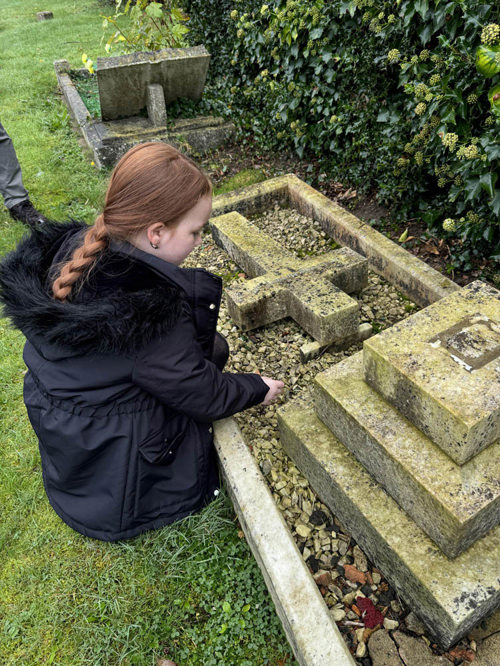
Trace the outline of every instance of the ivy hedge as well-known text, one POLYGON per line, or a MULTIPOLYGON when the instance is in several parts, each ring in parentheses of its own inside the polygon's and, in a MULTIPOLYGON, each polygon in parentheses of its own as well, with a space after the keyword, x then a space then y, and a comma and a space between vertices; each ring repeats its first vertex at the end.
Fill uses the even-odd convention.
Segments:
POLYGON ((500 190, 497 184, 499 155, 498 132, 500 121, 500 33, 496 5, 473 0, 385 0, 270 0, 262 6, 250 0, 184 0, 183 7, 189 16, 189 42, 205 44, 212 55, 207 93, 218 111, 233 118, 242 129, 250 132, 261 147, 275 151, 291 146, 300 157, 315 156, 329 176, 356 186, 359 191, 376 191, 379 201, 407 219, 417 217, 460 250, 455 257, 466 270, 479 255, 500 258, 500 190), (476 51, 481 47, 480 71, 476 66, 476 51))

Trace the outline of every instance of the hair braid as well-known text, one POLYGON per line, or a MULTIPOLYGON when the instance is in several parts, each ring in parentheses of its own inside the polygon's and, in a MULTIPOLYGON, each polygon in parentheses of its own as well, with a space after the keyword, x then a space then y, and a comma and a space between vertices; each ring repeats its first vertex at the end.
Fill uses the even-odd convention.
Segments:
POLYGON ((108 243, 108 236, 102 213, 96 220, 94 225, 87 231, 83 239, 82 245, 75 250, 70 260, 63 265, 58 276, 55 280, 52 288, 54 298, 61 301, 65 302, 71 294, 74 284, 78 282, 91 268, 100 253, 104 250, 108 243))

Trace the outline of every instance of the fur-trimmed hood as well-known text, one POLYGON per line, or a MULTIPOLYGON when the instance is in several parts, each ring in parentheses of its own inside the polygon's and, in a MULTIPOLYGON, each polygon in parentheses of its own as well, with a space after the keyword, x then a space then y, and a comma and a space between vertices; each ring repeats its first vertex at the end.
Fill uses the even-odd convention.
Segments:
POLYGON ((69 302, 61 303, 51 296, 51 278, 58 263, 70 256, 79 237, 87 228, 84 223, 72 221, 66 224, 50 222, 35 230, 20 242, 17 248, 6 256, 0 264, 0 300, 3 304, 5 313, 35 347, 47 358, 54 358, 92 353, 133 353, 157 337, 171 330, 179 318, 185 296, 182 281, 189 285, 190 281, 184 275, 187 271, 157 259, 137 250, 127 243, 113 244, 103 252, 87 279, 69 302))

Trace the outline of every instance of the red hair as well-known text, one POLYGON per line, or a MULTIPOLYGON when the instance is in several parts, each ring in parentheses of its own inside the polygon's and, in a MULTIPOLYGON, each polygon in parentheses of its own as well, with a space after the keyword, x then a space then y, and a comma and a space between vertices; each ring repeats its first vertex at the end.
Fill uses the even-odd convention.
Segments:
POLYGON ((192 160, 171 146, 161 142, 150 142, 136 145, 122 157, 113 171, 108 187, 103 211, 86 233, 81 244, 61 269, 53 284, 53 297, 65 302, 72 292, 73 285, 85 276, 111 239, 129 240, 156 222, 161 222, 167 227, 174 226, 202 197, 212 195, 212 186, 210 180, 192 160))

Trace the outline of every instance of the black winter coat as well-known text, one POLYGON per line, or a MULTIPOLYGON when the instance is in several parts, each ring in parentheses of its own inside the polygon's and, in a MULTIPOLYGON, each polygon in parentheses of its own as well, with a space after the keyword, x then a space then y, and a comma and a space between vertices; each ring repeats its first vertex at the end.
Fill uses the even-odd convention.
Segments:
POLYGON ((29 372, 25 375, 24 396, 30 421, 38 437, 46 492, 53 508, 66 523, 82 534, 107 541, 132 537, 148 529, 155 529, 195 512, 211 499, 219 485, 210 423, 263 401, 268 388, 259 375, 221 373, 211 360, 221 295, 221 279, 203 270, 179 268, 125 243, 113 243, 102 255, 84 285, 67 304, 52 299, 50 289, 55 266, 68 256, 86 225, 74 222, 68 224, 50 223, 32 233, 0 264, 0 295, 6 313, 27 338, 23 356, 29 372))

